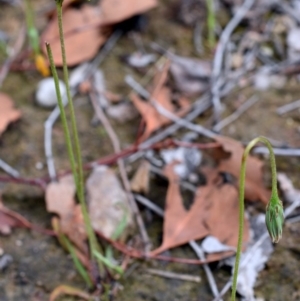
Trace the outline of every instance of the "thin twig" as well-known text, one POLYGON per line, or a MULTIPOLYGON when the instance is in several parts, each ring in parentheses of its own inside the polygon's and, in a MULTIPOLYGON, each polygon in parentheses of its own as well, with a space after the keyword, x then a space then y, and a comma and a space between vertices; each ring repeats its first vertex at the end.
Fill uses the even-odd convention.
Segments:
MULTIPOLYGON (((274 154, 277 156, 300 156, 300 149, 284 148, 273 148, 274 154)), ((266 147, 255 147, 253 151, 254 154, 268 154, 268 151, 266 147)))
POLYGON ((202 54, 203 52, 202 34, 202 28, 201 21, 199 20, 197 20, 193 31, 193 37, 194 47, 195 49, 198 54, 202 54))
POLYGON ((260 99, 255 95, 251 97, 237 109, 234 113, 222 120, 213 127, 213 130, 217 132, 218 132, 222 129, 227 126, 231 123, 236 120, 246 111, 260 99))
MULTIPOLYGON (((130 184, 126 173, 124 161, 121 157, 117 161, 120 172, 121 177, 123 184, 128 196, 131 209, 135 217, 140 230, 141 235, 145 246, 146 253, 151 249, 151 243, 148 235, 142 218, 139 209, 131 192, 130 188, 130 184)), ((97 101, 94 94, 90 92, 90 98, 95 111, 97 116, 105 128, 112 143, 113 147, 115 153, 120 153, 121 149, 119 140, 115 132, 106 116, 103 111, 100 105, 97 101)))
POLYGON ((211 84, 212 101, 214 109, 215 120, 218 120, 220 116, 222 110, 222 106, 220 100, 220 91, 221 85, 220 80, 220 76, 223 64, 223 57, 229 40, 232 33, 245 16, 246 14, 252 6, 256 0, 246 0, 243 4, 237 11, 233 17, 230 21, 226 26, 221 35, 219 42, 217 46, 216 52, 213 63, 212 79, 211 84))
POLYGON ((296 100, 298 101, 295 101, 291 103, 284 105, 278 108, 277 109, 276 111, 278 115, 282 115, 293 110, 300 108, 300 100, 296 100))
POLYGON ((186 274, 181 274, 167 271, 154 269, 146 269, 146 272, 150 274, 163 277, 172 279, 176 279, 185 281, 189 281, 199 283, 201 282, 201 278, 198 276, 194 276, 186 274))
POLYGON ((1 158, 0 160, 0 168, 4 171, 9 175, 15 178, 18 178, 20 175, 20 173, 15 169, 8 164, 4 161, 1 158))
MULTIPOLYGON (((151 210, 153 210, 155 213, 163 218, 164 216, 164 211, 152 202, 146 198, 140 195, 136 194, 134 195, 137 201, 138 201, 151 210)), ((219 295, 219 292, 214 278, 210 268, 208 264, 203 264, 203 267, 209 282, 211 289, 212 292, 215 297, 219 295)), ((206 259, 203 251, 201 247, 193 240, 189 242, 189 244, 196 254, 201 261, 205 261, 206 259)))

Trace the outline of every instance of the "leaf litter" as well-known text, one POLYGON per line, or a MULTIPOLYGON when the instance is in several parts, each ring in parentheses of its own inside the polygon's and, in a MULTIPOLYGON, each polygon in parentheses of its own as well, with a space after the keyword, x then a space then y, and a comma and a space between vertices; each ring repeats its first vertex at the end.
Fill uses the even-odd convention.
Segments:
MULTIPOLYGON (((173 151, 172 160, 166 159, 165 173, 169 181, 167 192, 163 242, 159 248, 152 251, 152 256, 195 239, 203 239, 201 244, 209 259, 219 260, 221 252, 231 254, 235 247, 237 238, 238 202, 237 181, 229 182, 223 178, 228 174, 238 180, 243 144, 225 136, 215 136, 214 140, 221 144, 221 151, 227 155, 217 159, 216 167, 204 169, 202 158, 190 169, 188 159, 191 155, 185 153, 189 148, 181 147, 174 150, 164 150, 159 153, 161 157, 173 151), (193 204, 188 211, 184 207, 180 189, 181 179, 188 179, 189 172, 199 172, 205 176, 206 182, 194 187, 196 191, 193 204), (180 169, 185 168, 184 176, 178 173, 180 169)), ((155 102, 170 112, 182 118, 190 109, 190 102, 180 94, 199 94, 209 89, 211 80, 211 62, 171 54, 166 51, 165 55, 171 61, 158 71, 149 89, 151 97, 147 100, 137 95, 132 94, 132 102, 141 114, 146 126, 140 140, 145 140, 170 123, 169 119, 159 113, 155 102)), ((82 5, 76 8, 76 13, 71 1, 64 1, 64 19, 67 24, 65 28, 67 44, 72 45, 75 53, 68 53, 69 64, 73 65, 94 57, 101 45, 106 41, 112 27, 103 27, 103 25, 118 23, 134 15, 155 7, 158 3, 153 0, 138 3, 134 0, 121 2, 103 0, 93 14, 88 5, 82 5), (91 49, 85 49, 86 44, 91 49)), ((89 204, 94 227, 109 237, 114 236, 120 225, 126 224, 127 215, 120 214, 112 221, 116 226, 113 231, 110 225, 107 229, 100 223, 102 210, 106 217, 119 211, 116 200, 121 199, 127 204, 126 194, 114 174, 113 170, 108 168, 100 172, 95 168, 88 180, 86 186, 89 197, 89 204), (112 204, 113 213, 104 211, 112 204), (101 187, 102 181, 106 184, 101 187)), ((62 230, 79 248, 86 248, 84 231, 76 238, 72 232, 80 232, 77 227, 83 227, 79 205, 75 201, 75 190, 73 181, 62 176, 57 183, 48 184, 46 195, 48 210, 58 215, 62 230)), ((246 190, 246 199, 252 201, 260 201, 265 204, 269 199, 270 191, 264 187, 263 180, 262 161, 252 156, 247 163, 246 190)), ((267 260, 262 248, 255 251, 249 268, 240 284, 240 293, 249 298, 253 296, 253 285, 258 272, 267 260)), ((146 169, 142 164, 132 181, 132 190, 147 194, 149 190, 149 165, 146 169)), ((132 56, 135 60, 129 64, 136 68, 146 68, 155 58, 151 55, 139 55, 135 58, 135 52, 132 56)), ((292 51, 299 51, 295 38, 298 28, 286 30, 288 54, 292 51)), ((244 243, 251 246, 253 242, 253 231, 256 227, 250 216, 251 230, 246 216, 245 221, 244 243)), ((271 1, 260 1, 245 18, 252 24, 256 10, 268 11, 271 1)), ((57 29, 50 28, 55 21, 55 15, 45 32, 53 30, 49 38, 55 45, 57 38, 57 29)), ((279 183, 286 186, 292 200, 299 191, 292 191, 284 180, 279 178, 279 183)), ((233 12, 242 2, 227 0, 227 4, 233 12)), ((56 63, 61 65, 59 50, 55 50, 56 63)), ((8 221, 12 226, 19 225, 17 219, 8 221)), ((239 68, 244 64, 238 63, 233 68, 239 68)), ((240 59, 243 59, 243 51, 239 51, 240 59)), ((102 97, 108 91, 100 90, 102 97)), ((7 121, 5 128, 11 122, 7 121)), ((232 50, 228 46, 228 53, 232 50)), ((118 115, 112 112, 111 116, 118 115)), ((262 43, 263 39, 256 44, 262 43)))

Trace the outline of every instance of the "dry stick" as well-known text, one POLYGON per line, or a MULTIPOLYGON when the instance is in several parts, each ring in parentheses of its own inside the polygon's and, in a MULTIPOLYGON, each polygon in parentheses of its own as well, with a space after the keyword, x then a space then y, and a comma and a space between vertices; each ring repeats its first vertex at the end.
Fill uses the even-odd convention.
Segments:
POLYGON ((201 282, 201 278, 199 276, 195 276, 186 274, 181 274, 167 271, 154 269, 146 269, 145 271, 150 274, 153 275, 159 276, 172 279, 176 279, 185 281, 189 281, 199 283, 201 282))
POLYGON ((277 109, 276 111, 278 115, 282 115, 295 109, 296 109, 300 108, 300 100, 296 100, 298 101, 295 101, 291 103, 284 105, 278 108, 277 109))
POLYGON ((220 90, 221 86, 220 77, 221 72, 223 63, 223 58, 226 47, 232 33, 241 21, 252 6, 256 0, 246 0, 243 4, 237 11, 233 17, 230 21, 226 26, 221 35, 219 42, 217 46, 216 52, 213 63, 212 79, 211 84, 212 102, 214 107, 214 111, 215 119, 218 120, 220 116, 222 110, 222 106, 220 100, 220 90))
POLYGON ((213 130, 217 132, 218 132, 225 127, 231 123, 236 120, 246 111, 260 99, 255 95, 251 97, 237 109, 234 113, 222 120, 213 127, 213 130))
MULTIPOLYGON (((300 149, 296 149, 288 148, 290 149, 282 148, 273 148, 274 154, 277 156, 300 156, 300 149)), ((254 154, 268 154, 268 149, 265 147, 256 147, 253 151, 254 154)))
POLYGON ((203 54, 204 50, 203 48, 202 37, 202 28, 201 21, 199 20, 197 20, 193 30, 193 37, 194 47, 197 53, 199 54, 203 54))
MULTIPOLYGON (((162 209, 146 198, 140 195, 136 194, 134 194, 136 200, 154 212, 158 215, 163 218, 164 216, 164 212, 162 209)), ((204 263, 203 266, 205 272, 208 279, 208 281, 214 297, 219 296, 219 292, 214 278, 210 268, 208 264, 204 263)), ((201 247, 193 240, 188 242, 190 246, 194 251, 197 255, 200 260, 205 262, 206 259, 203 251, 201 247)))
MULTIPOLYGON (((117 161, 121 176, 123 184, 128 196, 130 205, 132 211, 135 216, 143 241, 145 245, 145 250, 147 254, 150 251, 151 243, 148 235, 142 218, 138 207, 132 194, 130 190, 130 184, 126 172, 125 167, 124 160, 120 158, 117 161)), ((94 93, 90 93, 90 98, 95 111, 97 116, 103 125, 107 132, 112 143, 113 147, 115 153, 119 153, 121 150, 120 143, 118 138, 108 119, 107 118, 100 105, 95 98, 94 93)))
POLYGON ((20 175, 20 173, 15 169, 8 164, 4 161, 1 158, 0 160, 0 168, 4 171, 9 175, 15 178, 18 178, 20 175))
MULTIPOLYGON (((49 175, 52 181, 56 179, 56 173, 53 154, 52 149, 52 133, 53 127, 56 121, 60 115, 58 106, 56 106, 45 122, 44 125, 45 130, 44 133, 44 146, 47 165, 49 175)), ((114 46, 122 34, 121 30, 116 30, 110 37, 102 48, 99 53, 91 63, 91 68, 86 71, 84 75, 84 79, 89 78, 96 70, 99 65, 105 58, 114 46)), ((79 83, 76 83, 76 85, 70 87, 71 91, 71 97, 73 98, 77 92, 79 83)), ((63 105, 66 106, 67 102, 66 95, 62 95, 63 97, 63 105)))

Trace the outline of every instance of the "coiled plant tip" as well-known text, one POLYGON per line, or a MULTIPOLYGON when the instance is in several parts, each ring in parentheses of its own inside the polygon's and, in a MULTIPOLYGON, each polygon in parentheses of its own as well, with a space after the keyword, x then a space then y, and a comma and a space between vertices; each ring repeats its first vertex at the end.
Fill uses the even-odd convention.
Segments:
POLYGON ((282 231, 284 219, 284 212, 282 203, 278 197, 277 184, 277 180, 276 165, 275 156, 271 145, 268 139, 262 136, 260 136, 252 140, 247 146, 243 154, 242 159, 240 174, 239 197, 239 231, 237 249, 236 257, 233 275, 232 292, 231 297, 231 301, 236 301, 236 293, 239 264, 241 255, 242 247, 243 236, 244 216, 244 192, 245 188, 246 168, 246 161, 250 151, 256 143, 261 142, 265 144, 269 150, 272 180, 272 189, 271 196, 266 208, 266 226, 268 230, 269 234, 271 238, 274 243, 278 243, 282 236, 282 231))

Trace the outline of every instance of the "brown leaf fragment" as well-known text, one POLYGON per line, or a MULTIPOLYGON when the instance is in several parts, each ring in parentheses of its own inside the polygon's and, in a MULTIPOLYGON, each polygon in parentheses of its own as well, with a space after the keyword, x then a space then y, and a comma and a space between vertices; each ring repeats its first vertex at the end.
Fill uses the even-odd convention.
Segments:
MULTIPOLYGON (((186 98, 182 97, 178 100, 176 106, 172 101, 172 96, 171 91, 165 84, 168 74, 169 63, 167 63, 163 69, 155 76, 153 85, 154 87, 151 96, 151 100, 154 101, 168 111, 179 117, 184 116, 188 111, 190 107, 190 103, 186 98)), ((144 132, 141 138, 141 142, 146 139, 154 132, 167 124, 171 123, 171 120, 159 113, 153 104, 149 101, 143 101, 140 97, 135 94, 131 94, 131 99, 135 106, 142 116, 146 123, 146 127, 144 132)))
POLYGON ((80 205, 76 204, 74 199, 76 190, 75 187, 74 180, 72 175, 68 175, 60 178, 59 182, 53 182, 48 185, 46 191, 46 204, 48 212, 56 213, 60 218, 60 231, 69 237, 69 238, 82 252, 86 254, 87 250, 86 239, 87 239, 80 205))
MULTIPOLYGON (((63 16, 64 33, 67 63, 71 66, 93 58, 97 52, 100 46, 104 44, 107 38, 107 28, 99 28, 101 21, 99 11, 90 5, 82 5, 80 9, 76 9, 68 6, 64 11, 63 16)), ((54 16, 51 20, 48 26, 42 35, 41 41, 42 40, 50 43, 55 64, 59 66, 62 66, 61 48, 59 38, 59 34, 57 22, 57 16, 54 16)), ((46 54, 46 48, 43 42, 42 48, 46 54)))
POLYGON ((148 161, 144 160, 143 160, 139 166, 131 181, 131 190, 135 192, 147 194, 149 190, 150 164, 148 161))
POLYGON ((118 23, 127 19, 135 15, 143 13, 157 6, 157 0, 146 0, 142 1, 138 0, 103 0, 99 2, 100 7, 102 24, 113 24, 118 23))
MULTIPOLYGON (((252 156, 248 156, 246 164, 246 173, 245 194, 245 198, 251 201, 255 201, 259 200, 266 204, 268 203, 271 194, 269 190, 265 188, 263 178, 262 168, 263 166, 263 162, 256 158, 252 156)), ((226 172, 231 174, 239 180, 242 156, 244 151, 243 145, 239 142, 235 140, 228 137, 220 136, 216 136, 214 139, 222 145, 223 149, 231 154, 229 158, 221 160, 218 169, 221 172, 226 172)))
MULTIPOLYGON (((188 211, 183 206, 179 185, 179 179, 174 170, 174 163, 166 166, 165 173, 169 180, 169 186, 167 192, 164 225, 163 242, 160 247, 152 252, 154 256, 166 250, 186 243, 192 240, 200 239, 208 235, 214 236, 222 243, 231 246, 236 247, 238 238, 239 210, 238 195, 237 189, 233 185, 227 184, 223 184, 220 179, 213 170, 211 177, 208 181, 207 185, 198 187, 193 204, 188 211)), ((245 244, 249 238, 249 227, 248 222, 245 218, 244 233, 243 238, 245 244)), ((205 172, 210 173, 207 169, 205 172)), ((221 257, 225 256, 222 253, 221 257)))
POLYGON ((200 211, 196 202, 191 207, 188 211, 184 208, 179 185, 179 178, 174 171, 174 164, 166 165, 165 173, 169 180, 169 185, 166 198, 165 215, 163 233, 163 242, 161 246, 151 252, 152 255, 156 255, 166 250, 186 243, 191 240, 202 238, 209 234, 208 230, 203 223, 204 215, 205 211, 200 211))
MULTIPOLYGON (((227 184, 222 184, 219 186, 204 187, 207 193, 203 193, 203 187, 199 187, 195 202, 197 202, 205 204, 207 214, 206 214, 203 222, 207 227, 210 234, 218 239, 222 243, 229 246, 235 247, 237 246, 239 225, 239 208, 238 191, 233 185, 227 184)), ((249 226, 246 218, 244 221, 244 232, 243 237, 245 244, 249 239, 249 226)))
POLYGON ((7 94, 0 92, 0 135, 4 132, 9 124, 18 120, 21 116, 21 112, 18 110, 14 108, 14 104, 13 101, 7 94))
POLYGON ((88 207, 90 217, 94 230, 101 232, 105 236, 114 239, 118 238, 124 240, 133 226, 133 217, 127 196, 113 170, 105 166, 97 166, 90 175, 86 183, 88 207), (115 237, 116 233, 121 226, 122 230, 118 235, 118 237, 115 237))

